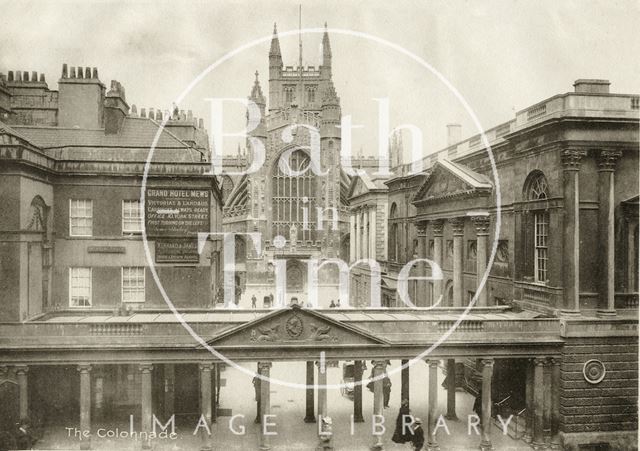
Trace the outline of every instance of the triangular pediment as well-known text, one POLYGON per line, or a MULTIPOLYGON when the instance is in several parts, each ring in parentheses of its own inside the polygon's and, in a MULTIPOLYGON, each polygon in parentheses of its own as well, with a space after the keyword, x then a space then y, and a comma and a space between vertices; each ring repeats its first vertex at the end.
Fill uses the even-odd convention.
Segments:
POLYGON ((384 340, 354 326, 340 322, 315 310, 307 309, 295 305, 290 307, 270 313, 262 317, 228 330, 209 340, 208 344, 216 348, 249 346, 254 347, 312 347, 332 345, 383 345, 388 343, 384 340))
POLYGON ((359 196, 363 194, 366 194, 369 190, 365 182, 362 177, 359 176, 354 178, 352 187, 349 194, 349 198, 359 196))
POLYGON ((435 165, 414 198, 414 203, 422 203, 434 200, 481 193, 486 194, 491 193, 492 185, 489 179, 459 164, 454 163, 447 160, 439 160, 435 165))

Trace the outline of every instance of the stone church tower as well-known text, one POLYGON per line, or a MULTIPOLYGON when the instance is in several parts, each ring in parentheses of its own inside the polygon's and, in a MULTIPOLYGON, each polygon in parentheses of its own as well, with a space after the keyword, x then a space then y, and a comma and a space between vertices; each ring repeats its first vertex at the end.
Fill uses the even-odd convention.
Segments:
MULTIPOLYGON (((298 66, 284 66, 277 31, 275 25, 269 53, 269 98, 265 99, 258 72, 249 97, 261 110, 261 123, 250 132, 247 141, 247 162, 253 161, 251 139, 259 139, 263 144, 266 151, 265 161, 258 171, 244 176, 236 182, 225 204, 223 223, 226 231, 245 232, 260 232, 262 239, 262 254, 256 253, 248 236, 236 239, 236 289, 242 306, 247 307, 253 294, 257 297, 261 307, 263 296, 271 294, 275 295, 275 261, 286 260, 286 296, 281 293, 279 301, 289 303, 293 297, 301 303, 306 302, 307 278, 307 266, 304 260, 341 257, 348 261, 348 215, 345 197, 349 181, 340 166, 340 128, 341 112, 340 101, 332 81, 332 57, 328 31, 324 32, 322 40, 322 63, 319 67, 302 65, 301 52, 298 66)), ((336 291, 333 298, 337 300, 337 279, 330 275, 333 271, 322 271, 319 275, 318 285, 328 305, 327 293, 336 291)))

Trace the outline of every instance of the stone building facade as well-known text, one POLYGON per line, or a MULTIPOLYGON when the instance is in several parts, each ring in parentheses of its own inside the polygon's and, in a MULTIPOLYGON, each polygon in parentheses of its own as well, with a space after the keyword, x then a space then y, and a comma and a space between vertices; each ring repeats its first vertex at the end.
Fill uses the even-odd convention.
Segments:
MULTIPOLYGON (((516 113, 515 119, 485 131, 491 153, 480 134, 454 144, 424 159, 425 173, 409 174, 409 166, 395 168, 397 176, 388 181, 388 256, 385 279, 396 280, 400 267, 416 256, 429 259, 442 267, 443 279, 417 282, 415 299, 428 309, 452 308, 461 311, 473 304, 475 308, 506 305, 538 317, 559 317, 562 322, 562 356, 552 365, 545 359, 525 364, 507 360, 497 361, 494 376, 503 380, 501 395, 510 396, 515 408, 529 411, 539 402, 551 409, 551 400, 544 398, 540 388, 556 370, 560 382, 557 418, 566 449, 591 449, 599 443, 614 449, 626 449, 636 441, 637 433, 638 333, 625 321, 638 315, 638 138, 639 96, 611 93, 607 80, 576 80, 574 91, 557 95, 516 113)), ((464 360, 468 372, 475 373, 476 361, 464 360)), ((432 277, 430 270, 416 266, 417 273, 432 277)))

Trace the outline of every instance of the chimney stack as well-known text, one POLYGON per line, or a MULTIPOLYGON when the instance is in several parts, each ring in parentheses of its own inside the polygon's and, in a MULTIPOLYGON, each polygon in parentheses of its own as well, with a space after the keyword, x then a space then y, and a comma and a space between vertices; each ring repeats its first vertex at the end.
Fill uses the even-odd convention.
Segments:
POLYGON ((58 111, 58 123, 60 127, 77 127, 85 129, 101 129, 104 125, 105 86, 96 78, 92 77, 90 68, 77 67, 64 64, 62 70, 62 75, 59 80, 58 111))
POLYGON ((461 141, 461 131, 462 133, 461 125, 456 123, 447 124, 447 147, 451 146, 461 141))
POLYGON ((574 88, 576 93, 587 93, 606 94, 610 94, 610 84, 609 80, 603 79, 579 79, 574 82, 574 88))
POLYGON ((114 134, 118 133, 129 110, 129 107, 126 102, 124 89, 118 81, 112 80, 110 89, 107 93, 104 102, 104 122, 105 134, 114 134))

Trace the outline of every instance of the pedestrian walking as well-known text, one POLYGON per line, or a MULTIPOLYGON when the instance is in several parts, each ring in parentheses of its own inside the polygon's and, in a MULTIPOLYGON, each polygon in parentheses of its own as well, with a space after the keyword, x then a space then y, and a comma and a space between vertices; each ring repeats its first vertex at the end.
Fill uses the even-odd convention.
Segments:
POLYGON ((412 427, 412 435, 411 442, 414 451, 421 451, 423 447, 424 443, 424 432, 422 428, 422 420, 419 418, 415 418, 412 427))
POLYGON ((395 428, 393 435, 391 439, 394 443, 398 443, 400 444, 410 442, 412 438, 411 427, 413 420, 409 406, 409 402, 407 399, 403 399, 396 419, 395 428))
POLYGON ((251 298, 251 305, 254 310, 257 306, 257 299, 254 293, 251 298))

